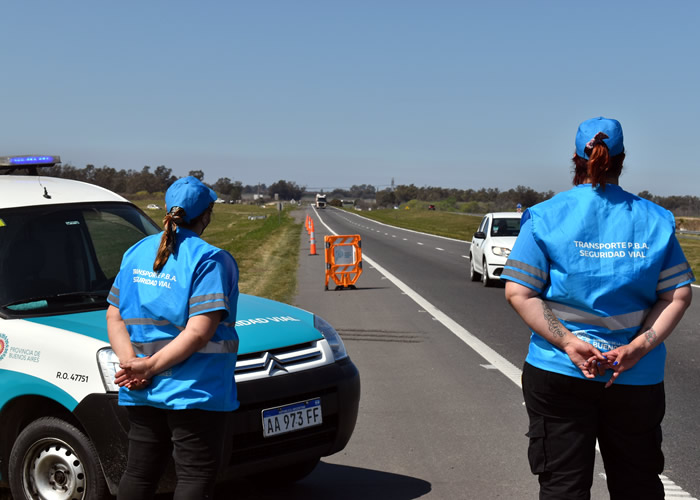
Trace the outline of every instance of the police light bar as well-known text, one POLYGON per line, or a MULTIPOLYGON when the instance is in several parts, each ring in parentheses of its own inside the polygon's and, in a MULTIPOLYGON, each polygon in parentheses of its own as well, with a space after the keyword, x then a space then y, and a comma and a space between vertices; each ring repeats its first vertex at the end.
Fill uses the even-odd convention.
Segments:
POLYGON ((26 166, 53 166, 61 162, 60 156, 54 156, 26 155, 24 156, 0 156, 0 167, 16 168, 26 166))

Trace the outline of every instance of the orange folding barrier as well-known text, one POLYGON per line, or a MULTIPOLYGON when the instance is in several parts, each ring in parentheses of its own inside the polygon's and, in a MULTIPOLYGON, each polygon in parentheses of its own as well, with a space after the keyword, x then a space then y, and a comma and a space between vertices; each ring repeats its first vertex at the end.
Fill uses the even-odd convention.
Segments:
POLYGON ((329 281, 332 279, 336 285, 336 290, 346 288, 355 289, 355 284, 362 272, 362 266, 361 243, 360 235, 340 235, 336 236, 324 236, 325 250, 326 276, 325 277, 325 289, 328 290, 329 281))

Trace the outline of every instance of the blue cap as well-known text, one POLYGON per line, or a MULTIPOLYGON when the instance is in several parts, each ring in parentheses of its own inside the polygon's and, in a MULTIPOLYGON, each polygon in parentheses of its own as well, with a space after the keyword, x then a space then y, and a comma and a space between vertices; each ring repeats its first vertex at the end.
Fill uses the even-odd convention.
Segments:
POLYGON ((585 151, 588 145, 600 131, 609 137, 602 141, 607 145, 610 156, 615 156, 624 152, 623 135, 621 124, 617 120, 600 117, 583 121, 579 126, 576 137, 576 154, 585 159, 590 159, 585 151))
POLYGON ((193 219, 202 214, 207 208, 213 202, 218 198, 217 194, 198 179, 192 176, 177 179, 167 190, 165 196, 166 209, 170 211, 175 207, 182 207, 185 211, 184 221, 188 223, 193 219))

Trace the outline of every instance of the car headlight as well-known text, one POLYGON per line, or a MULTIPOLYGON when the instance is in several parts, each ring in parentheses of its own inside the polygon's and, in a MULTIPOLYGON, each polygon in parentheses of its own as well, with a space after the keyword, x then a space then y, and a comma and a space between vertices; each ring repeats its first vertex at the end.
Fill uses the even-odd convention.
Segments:
POLYGON ((107 392, 119 392, 119 386, 114 381, 116 373, 120 369, 119 364, 119 360, 117 356, 111 348, 103 348, 97 352, 97 361, 105 388, 107 392))
POLYGON ((347 357, 348 355, 343 342, 336 330, 325 320, 318 315, 314 315, 314 327, 320 331, 330 346, 335 360, 337 361, 347 357))
POLYGON ((492 249, 493 254, 498 255, 496 256, 508 257, 510 253, 511 249, 509 248, 503 247, 493 246, 492 249))

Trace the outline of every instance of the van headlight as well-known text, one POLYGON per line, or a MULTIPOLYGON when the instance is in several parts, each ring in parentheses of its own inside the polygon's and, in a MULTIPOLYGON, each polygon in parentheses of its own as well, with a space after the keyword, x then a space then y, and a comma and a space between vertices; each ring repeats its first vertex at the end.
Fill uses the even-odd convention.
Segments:
POLYGON ((119 386, 114 381, 116 373, 120 369, 119 364, 119 360, 117 356, 111 348, 102 348, 97 353, 97 360, 103 383, 107 392, 119 392, 119 386))
POLYGON ((336 330, 324 319, 314 314, 314 327, 321 332, 331 348, 335 360, 337 361, 346 358, 348 355, 343 342, 336 330))

